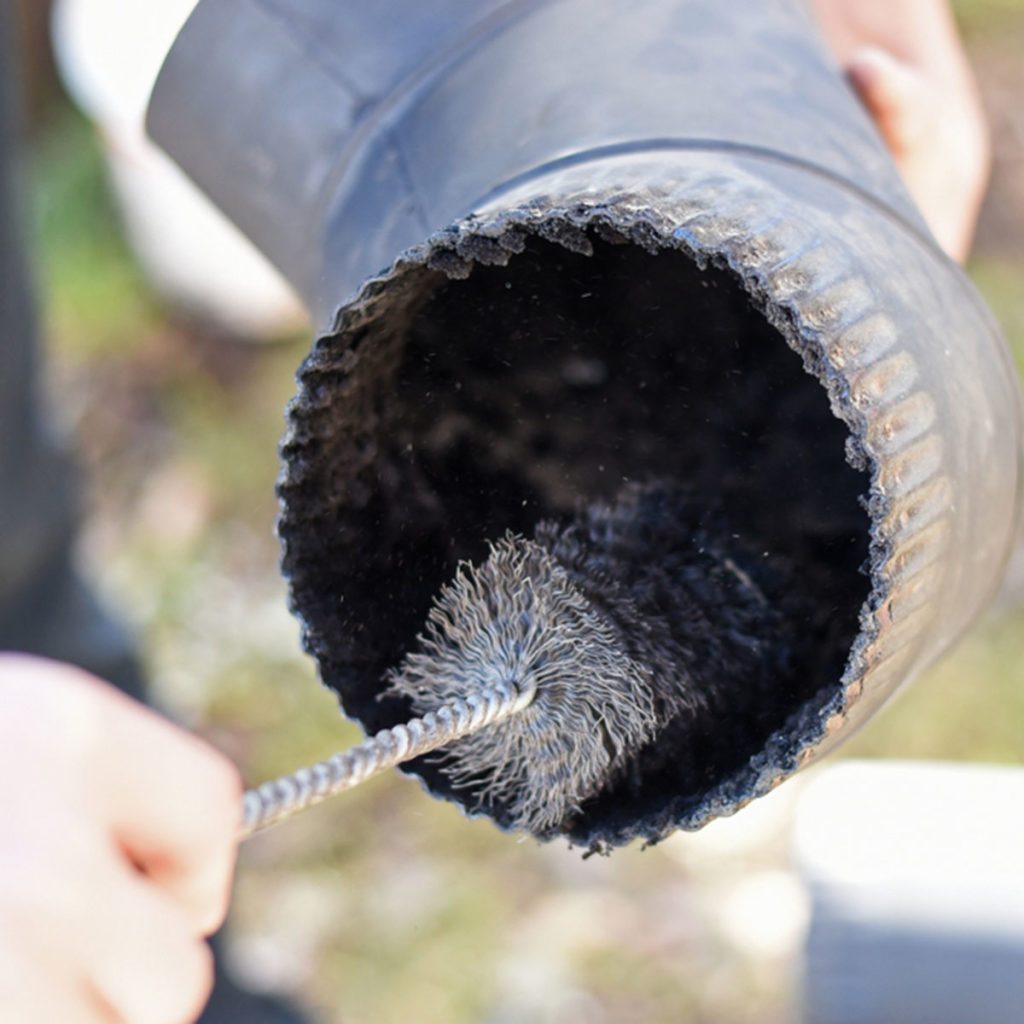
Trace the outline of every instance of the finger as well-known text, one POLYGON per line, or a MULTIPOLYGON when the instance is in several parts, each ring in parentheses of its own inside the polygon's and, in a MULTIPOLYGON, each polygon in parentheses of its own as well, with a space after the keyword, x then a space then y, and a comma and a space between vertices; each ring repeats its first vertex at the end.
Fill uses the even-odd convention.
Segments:
POLYGON ((105 806, 113 832, 134 864, 170 895, 187 914, 196 931, 205 935, 217 929, 226 913, 237 848, 237 833, 241 817, 242 784, 232 763, 204 743, 119 694, 118 712, 109 716, 105 740, 119 757, 105 761, 93 784, 105 806))
MULTIPOLYGON (((79 806, 63 807, 58 801, 51 809, 61 840, 55 843, 45 836, 34 838, 31 828, 23 833, 29 850, 0 850, 0 942, 17 940, 17 950, 39 971, 39 977, 52 979, 56 998, 85 1006, 92 1017, 129 1024, 181 1024, 195 1020, 209 993, 212 977, 211 955, 186 914, 166 892, 128 863, 114 837, 79 806), (70 995, 65 990, 71 982, 78 986, 70 995)), ((27 1021, 74 1021, 75 1016, 15 1016, 27 1021)), ((38 1003, 46 992, 26 992, 25 1002, 38 1003)))
POLYGON ((55 972, 51 966, 30 955, 27 950, 0 949, 0 1004, 3 1008, 3 1020, 38 1022, 54 1021, 63 1024, 126 1024, 102 998, 96 995, 77 975, 55 972))
POLYGON ((904 155, 926 135, 934 121, 933 100, 920 73, 882 49, 875 47, 865 47, 855 53, 848 66, 848 75, 858 95, 877 125, 887 145, 898 158, 904 155))
POLYGON ((213 963, 209 947, 197 937, 188 918, 162 890, 124 865, 114 863, 103 890, 109 895, 103 922, 96 927, 94 939, 85 956, 84 969, 90 985, 120 1020, 136 1024, 190 1024, 199 1016, 213 986, 213 963))
POLYGON ((241 816, 242 785, 234 766, 214 750, 96 678, 68 666, 33 658, 1 656, 0 675, 8 706, 16 715, 21 708, 26 718, 22 731, 31 736, 34 726, 33 715, 43 714, 51 727, 49 752, 32 765, 33 780, 46 779, 62 790, 73 788, 80 794, 82 806, 113 830, 128 857, 179 902, 199 932, 214 931, 225 915, 236 850, 236 835, 241 816))

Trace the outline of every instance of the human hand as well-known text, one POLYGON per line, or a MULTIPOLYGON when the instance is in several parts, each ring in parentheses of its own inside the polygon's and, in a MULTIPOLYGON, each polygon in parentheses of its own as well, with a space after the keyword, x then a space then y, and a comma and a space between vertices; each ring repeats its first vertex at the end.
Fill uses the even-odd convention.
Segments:
POLYGON ((940 245, 956 260, 963 261, 969 250, 990 170, 991 156, 989 131, 976 86, 947 0, 809 0, 825 38, 880 131, 911 194, 940 245))
POLYGON ((68 666, 20 656, 0 656, 0 1017, 21 1024, 184 1024, 195 1020, 206 1003, 212 982, 212 959, 203 937, 217 929, 226 914, 234 863, 242 788, 234 767, 218 753, 100 681, 68 666))

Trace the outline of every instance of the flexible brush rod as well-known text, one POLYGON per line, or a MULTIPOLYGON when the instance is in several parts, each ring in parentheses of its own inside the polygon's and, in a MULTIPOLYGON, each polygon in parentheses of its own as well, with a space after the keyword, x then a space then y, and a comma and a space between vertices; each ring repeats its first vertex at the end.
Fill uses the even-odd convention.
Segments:
POLYGON ((509 683, 484 689, 468 697, 453 700, 421 717, 378 732, 364 742, 327 760, 271 781, 245 793, 243 801, 243 818, 239 836, 242 840, 399 764, 439 748, 509 717, 528 706, 536 693, 536 688, 521 689, 514 684, 509 683))

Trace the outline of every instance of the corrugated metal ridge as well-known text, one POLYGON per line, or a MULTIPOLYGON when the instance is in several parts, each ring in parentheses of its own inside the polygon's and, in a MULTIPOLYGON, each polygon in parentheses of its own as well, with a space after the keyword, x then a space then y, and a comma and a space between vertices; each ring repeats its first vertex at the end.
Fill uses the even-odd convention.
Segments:
POLYGON ((922 385, 914 356, 902 346, 894 320, 839 238, 826 238, 787 196, 745 174, 705 176, 681 169, 676 186, 647 191, 598 186, 572 193, 538 197, 527 207, 463 224, 443 242, 463 259, 472 259, 472 236, 495 238, 512 230, 535 230, 561 218, 580 228, 599 223, 628 234, 630 226, 648 231, 652 248, 671 244, 688 250, 698 259, 722 259, 740 275, 749 291, 767 304, 770 315, 828 391, 834 412, 850 427, 855 450, 870 466, 872 593, 863 610, 861 635, 843 679, 844 703, 822 727, 825 734, 835 733, 851 707, 877 682, 888 684, 887 664, 900 650, 921 640, 930 602, 942 585, 941 566, 950 541, 952 484, 945 468, 944 440, 937 429, 934 398, 922 385))
MULTIPOLYGON (((901 345, 896 326, 869 281, 858 271, 840 242, 821 237, 806 220, 780 213, 787 200, 759 184, 719 179, 704 195, 699 183, 688 194, 704 208, 683 215, 675 233, 696 250, 724 257, 774 305, 790 313, 806 363, 827 387, 836 413, 847 423, 871 470, 872 525, 871 564, 873 591, 863 611, 861 650, 855 649, 843 681, 845 699, 822 724, 823 740, 841 731, 849 711, 869 691, 891 687, 913 663, 934 612, 930 604, 942 586, 944 557, 950 545, 952 485, 945 466, 944 440, 936 428, 935 400, 921 384, 915 357, 901 345)), ((801 767, 816 757, 816 743, 800 752, 801 767)))
MULTIPOLYGON (((699 264, 712 262, 729 267, 827 391, 833 412, 850 428, 849 456, 870 470, 871 587, 845 673, 819 705, 802 707, 745 767, 716 786, 691 810, 669 812, 643 829, 649 839, 681 827, 693 829, 762 795, 814 758, 845 725, 850 711, 862 701, 871 705, 914 668, 943 583, 945 555, 950 545, 952 483, 946 470, 944 443, 937 427, 935 398, 924 388, 916 365, 875 287, 860 270, 841 237, 824 238, 819 224, 781 191, 739 170, 714 175, 683 165, 671 187, 637 188, 635 170, 616 180, 622 169, 592 167, 585 185, 569 176, 546 180, 546 193, 499 200, 484 212, 468 217, 402 254, 389 269, 365 283, 358 296, 339 310, 335 331, 319 339, 299 378, 307 407, 301 431, 293 416, 283 450, 317 434, 316 381, 320 372, 341 370, 336 342, 339 335, 363 335, 392 304, 412 301, 435 281, 429 270, 465 278, 474 263, 504 264, 523 248, 526 235, 533 234, 588 252, 588 228, 653 250, 675 248, 688 252, 699 264), (795 751, 792 737, 799 734, 802 746, 795 751)), ((280 523, 287 565, 292 527, 285 502, 280 523)), ((296 483, 286 462, 280 485, 282 495, 296 483)), ((315 652, 318 642, 304 622, 307 648, 315 652)))
MULTIPOLYGON (((862 610, 860 631, 841 682, 841 697, 820 724, 820 736, 801 750, 793 769, 814 761, 822 744, 842 730, 850 711, 866 694, 891 690, 914 665, 934 612, 932 602, 941 589, 952 530, 951 504, 952 486, 945 464, 944 441, 936 426, 936 400, 922 385, 914 355, 903 347, 893 318, 840 239, 825 238, 789 197, 745 174, 706 176, 682 171, 675 187, 651 190, 593 187, 581 192, 537 197, 529 208, 465 224, 449 241, 460 256, 471 258, 467 236, 478 233, 493 237, 563 218, 580 228, 602 223, 628 235, 630 225, 648 230, 652 248, 669 244, 689 250, 698 260, 723 260, 737 273, 828 391, 834 413, 850 427, 855 457, 864 459, 870 471, 871 546, 871 593, 862 610)), ((743 800, 731 800, 737 778, 716 787, 684 827, 696 828, 718 814, 730 812, 773 788, 791 772, 766 763, 743 800)))

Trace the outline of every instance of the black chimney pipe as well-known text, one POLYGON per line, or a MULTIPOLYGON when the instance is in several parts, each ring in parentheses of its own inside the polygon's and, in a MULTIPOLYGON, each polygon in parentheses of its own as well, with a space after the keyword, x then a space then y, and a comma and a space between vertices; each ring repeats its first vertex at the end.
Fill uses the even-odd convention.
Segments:
MULTIPOLYGON (((564 517, 581 501, 611 499, 627 482, 670 477, 707 496, 708 514, 764 556, 771 599, 799 619, 808 640, 755 723, 708 738, 702 768, 676 772, 671 749, 583 813, 571 836, 595 845, 693 827, 735 810, 835 745, 962 634, 995 592, 1021 516, 1021 411, 1013 365, 991 317, 966 277, 932 240, 873 127, 830 61, 798 0, 461 0, 346 2, 336 0, 202 0, 171 52, 155 89, 148 122, 154 137, 286 274, 308 303, 322 329, 302 369, 282 449, 280 537, 294 606, 324 681, 368 728, 394 724, 408 709, 381 696, 381 680, 413 644, 434 596, 462 558, 479 560, 506 529, 529 534, 536 521, 564 517)), ((460 800, 434 766, 415 766, 433 793, 460 800)))

